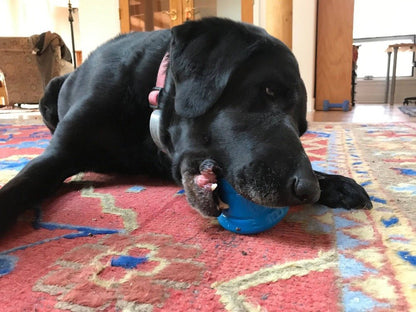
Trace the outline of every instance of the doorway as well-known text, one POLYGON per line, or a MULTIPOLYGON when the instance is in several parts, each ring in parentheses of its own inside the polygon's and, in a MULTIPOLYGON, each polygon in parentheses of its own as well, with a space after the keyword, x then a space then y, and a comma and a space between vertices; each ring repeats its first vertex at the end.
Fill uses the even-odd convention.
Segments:
POLYGON ((125 33, 133 31, 150 31, 169 28, 183 23, 188 20, 193 20, 211 16, 226 17, 235 20, 249 23, 253 23, 253 10, 254 0, 119 0, 120 16, 120 24, 121 32, 125 33))

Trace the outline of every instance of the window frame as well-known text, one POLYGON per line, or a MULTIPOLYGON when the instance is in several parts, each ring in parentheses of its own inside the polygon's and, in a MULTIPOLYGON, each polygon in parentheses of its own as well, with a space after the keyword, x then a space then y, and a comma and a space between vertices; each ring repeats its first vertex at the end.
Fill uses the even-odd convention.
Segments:
MULTIPOLYGON (((411 34, 413 35, 406 35, 388 36, 372 37, 358 38, 354 38, 353 40, 353 44, 356 45, 360 45, 360 43, 376 42, 392 40, 411 40, 411 43, 415 44, 416 42, 416 34, 411 34)), ((416 60, 415 51, 413 51, 412 59, 413 65, 411 71, 411 75, 397 75, 398 80, 399 79, 405 79, 414 78, 416 73, 415 67, 416 65, 416 60)), ((364 78, 366 77, 357 77, 357 79, 362 80, 373 80, 385 79, 386 75, 383 76, 371 76, 371 78, 369 79, 364 78)), ((386 70, 386 74, 387 74, 387 61, 385 65, 386 70)), ((387 44, 386 47, 386 51, 388 47, 388 45, 387 44)), ((387 56, 387 52, 385 52, 386 54, 387 56)), ((392 66, 392 64, 389 65, 392 66)))

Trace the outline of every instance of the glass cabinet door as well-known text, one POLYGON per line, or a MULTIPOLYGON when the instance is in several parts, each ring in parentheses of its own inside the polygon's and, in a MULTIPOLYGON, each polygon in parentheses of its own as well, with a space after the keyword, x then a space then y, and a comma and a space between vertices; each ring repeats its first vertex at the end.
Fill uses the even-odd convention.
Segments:
POLYGON ((150 31, 168 28, 174 26, 174 22, 177 18, 177 11, 172 11, 170 8, 176 4, 174 3, 182 0, 171 1, 173 0, 119 0, 120 14, 121 32, 124 33, 132 31, 150 31))
POLYGON ((185 0, 185 15, 186 19, 199 19, 205 17, 216 16, 229 18, 238 21, 242 20, 242 0, 185 0))
POLYGON ((188 20, 192 20, 212 16, 226 17, 234 20, 252 23, 253 5, 255 0, 119 0, 120 18, 121 32, 124 33, 132 31, 149 31, 168 28, 178 25, 188 20))

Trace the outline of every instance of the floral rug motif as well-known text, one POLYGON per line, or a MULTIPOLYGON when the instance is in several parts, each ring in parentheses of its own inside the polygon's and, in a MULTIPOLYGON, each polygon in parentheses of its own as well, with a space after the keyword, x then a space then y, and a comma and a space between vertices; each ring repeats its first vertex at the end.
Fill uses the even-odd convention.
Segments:
MULTIPOLYGON (((374 207, 372 211, 348 211, 344 209, 330 209, 317 205, 290 208, 287 216, 271 230, 255 235, 237 235, 222 229, 216 220, 204 219, 188 205, 181 188, 173 184, 143 176, 126 177, 81 173, 66 180, 58 194, 43 204, 41 221, 33 226, 30 213, 25 214, 8 234, 0 239, 0 311, 297 311, 416 311, 416 123, 371 124, 311 123, 310 129, 301 139, 316 170, 350 176, 364 186, 370 194, 374 207)), ((5 184, 29 161, 41 153, 51 138, 46 127, 0 125, 0 186, 5 184)))

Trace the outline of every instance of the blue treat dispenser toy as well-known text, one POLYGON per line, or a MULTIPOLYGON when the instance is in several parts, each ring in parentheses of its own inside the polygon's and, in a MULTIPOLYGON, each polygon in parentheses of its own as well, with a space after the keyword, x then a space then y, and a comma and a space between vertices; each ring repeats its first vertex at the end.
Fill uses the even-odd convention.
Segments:
POLYGON ((225 229, 238 234, 256 234, 268 230, 281 221, 288 211, 290 207, 270 208, 256 204, 246 199, 236 192, 228 182, 223 179, 219 181, 219 195, 222 201, 229 205, 229 209, 223 210, 222 214, 217 218, 221 226, 225 229))

